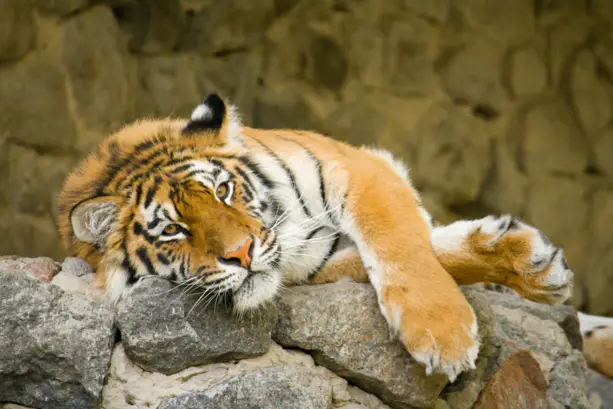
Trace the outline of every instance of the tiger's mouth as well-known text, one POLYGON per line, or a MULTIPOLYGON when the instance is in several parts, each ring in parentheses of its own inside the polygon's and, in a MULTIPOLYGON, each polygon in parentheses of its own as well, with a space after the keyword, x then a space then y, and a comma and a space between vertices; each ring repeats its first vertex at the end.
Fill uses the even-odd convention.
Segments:
POLYGON ((240 311, 252 310, 273 299, 278 292, 282 284, 282 275, 279 267, 280 253, 280 248, 276 240, 264 240, 267 245, 263 248, 259 239, 255 239, 254 248, 248 253, 251 261, 248 265, 242 264, 237 261, 218 260, 218 272, 209 278, 203 276, 199 281, 199 287, 210 297, 218 296, 222 293, 230 294, 235 310, 240 311))

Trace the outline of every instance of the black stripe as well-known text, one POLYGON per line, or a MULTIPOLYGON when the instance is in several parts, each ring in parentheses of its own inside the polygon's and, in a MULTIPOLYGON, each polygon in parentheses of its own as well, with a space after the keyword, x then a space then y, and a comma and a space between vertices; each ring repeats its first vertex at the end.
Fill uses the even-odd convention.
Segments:
POLYGON ((169 259, 167 257, 160 253, 157 253, 157 259, 164 265, 169 265, 170 263, 169 259))
POLYGON ((144 204, 145 208, 148 208, 151 204, 153 200, 153 197, 155 193, 155 186, 151 186, 148 190, 146 196, 146 198, 144 204))
POLYGON ((171 175, 172 174, 175 174, 180 173, 189 169, 192 167, 192 164, 184 164, 186 165, 182 165, 170 170, 171 175))
POLYGON ((325 228, 323 226, 315 229, 310 232, 305 239, 306 240, 310 240, 316 234, 323 229, 325 228))
POLYGON ((250 172, 254 174, 254 175, 260 182, 264 186, 269 189, 274 188, 274 182, 267 178, 257 164, 256 164, 247 157, 246 156, 242 156, 237 158, 240 162, 248 168, 250 172))
POLYGON ((136 203, 139 204, 142 198, 143 188, 142 184, 139 184, 136 189, 136 203))
POLYGON ((150 230, 151 230, 158 226, 161 221, 162 220, 158 218, 154 218, 152 221, 147 224, 147 228, 150 230))
POLYGON ((122 263, 122 267, 127 271, 128 275, 128 283, 130 284, 134 284, 137 280, 137 272, 132 266, 129 260, 129 256, 127 248, 125 242, 124 242, 122 246, 124 255, 122 263))
POLYGON ((147 270, 150 275, 156 275, 156 271, 151 260, 147 254, 147 252, 145 248, 141 247, 136 250, 137 257, 138 256, 141 261, 145 266, 147 270))
POLYGON ((235 171, 244 179, 245 183, 252 191, 256 191, 256 190, 249 176, 241 167, 237 166, 236 165, 235 170, 235 171))
POLYGON ((294 143, 301 147, 306 153, 314 163, 318 174, 320 195, 323 207, 325 211, 328 211, 328 205, 327 196, 325 188, 325 183, 322 171, 322 166, 321 162, 314 154, 314 153, 301 143, 293 139, 283 138, 284 139, 294 143))
POLYGON ((313 278, 325 265, 334 254, 337 251, 340 240, 340 235, 337 235, 328 252, 318 267, 314 271, 310 273, 308 278, 309 280, 313 278))
POLYGON ((292 171, 282 159, 273 151, 267 146, 260 141, 254 138, 251 138, 263 147, 268 153, 282 168, 287 174, 290 180, 290 182, 295 194, 298 199, 305 214, 309 218, 313 218, 299 190, 294 173, 292 171))

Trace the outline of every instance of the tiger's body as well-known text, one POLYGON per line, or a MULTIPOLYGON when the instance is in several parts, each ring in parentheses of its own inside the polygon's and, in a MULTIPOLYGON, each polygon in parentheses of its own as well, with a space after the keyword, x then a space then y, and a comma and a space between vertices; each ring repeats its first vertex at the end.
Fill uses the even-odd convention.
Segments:
POLYGON ((443 372, 453 381, 460 372, 473 367, 479 351, 476 316, 457 285, 485 282, 507 285, 532 301, 561 303, 571 295, 572 275, 561 252, 540 231, 509 216, 457 222, 448 226, 434 226, 411 184, 406 168, 385 152, 350 146, 311 132, 283 130, 259 130, 241 126, 232 109, 214 94, 195 110, 191 120, 155 120, 138 122, 109 137, 69 176, 60 197, 58 218, 61 236, 71 255, 83 258, 94 267, 111 300, 117 300, 141 277, 155 274, 176 282, 192 281, 207 291, 231 293, 236 310, 252 309, 273 298, 284 284, 332 282, 346 276, 373 284, 383 316, 416 360, 424 364, 427 372, 443 372))

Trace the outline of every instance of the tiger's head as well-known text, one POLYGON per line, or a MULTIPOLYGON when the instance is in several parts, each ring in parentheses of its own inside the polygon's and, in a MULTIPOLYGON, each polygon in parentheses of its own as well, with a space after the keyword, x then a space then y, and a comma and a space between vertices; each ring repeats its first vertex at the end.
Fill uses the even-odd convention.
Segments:
POLYGON ((194 111, 190 121, 172 120, 146 120, 130 125, 109 137, 69 175, 59 198, 58 221, 62 240, 70 253, 87 261, 95 268, 112 301, 117 301, 132 284, 142 277, 156 275, 177 282, 191 285, 211 294, 231 293, 235 308, 242 310, 253 308, 273 297, 282 281, 278 266, 281 248, 266 216, 268 183, 240 143, 241 126, 233 109, 216 95, 210 95, 194 111))

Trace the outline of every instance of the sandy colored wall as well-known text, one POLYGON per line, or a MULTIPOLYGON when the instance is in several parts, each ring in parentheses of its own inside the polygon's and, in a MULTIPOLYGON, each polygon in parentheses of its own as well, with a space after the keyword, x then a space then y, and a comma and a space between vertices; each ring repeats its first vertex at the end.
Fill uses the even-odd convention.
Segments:
POLYGON ((53 220, 55 196, 67 171, 108 132, 141 115, 185 115, 208 91, 225 93, 242 109, 246 123, 264 127, 297 127, 315 129, 356 144, 378 143, 406 159, 434 214, 443 221, 495 212, 511 212, 537 225, 567 250, 567 258, 577 274, 575 303, 595 313, 613 313, 613 90, 613 3, 608 0, 561 1, 527 0, 301 0, 155 0, 140 2, 133 0, 0 0, 0 253, 61 256, 53 220))

